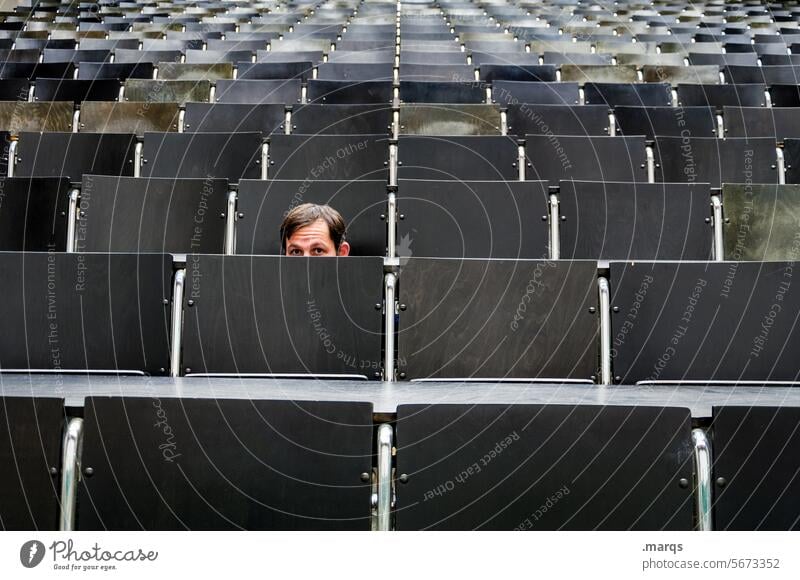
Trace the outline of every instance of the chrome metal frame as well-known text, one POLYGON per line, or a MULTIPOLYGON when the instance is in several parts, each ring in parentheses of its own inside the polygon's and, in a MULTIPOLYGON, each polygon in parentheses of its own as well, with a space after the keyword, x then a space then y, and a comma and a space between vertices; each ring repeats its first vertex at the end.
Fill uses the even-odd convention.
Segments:
POLYGON ((720 262, 724 260, 724 256, 723 223, 723 210, 721 198, 719 195, 712 195, 711 200, 713 219, 713 238, 714 260, 720 262))
POLYGON ((655 159, 652 145, 645 148, 646 152, 646 160, 647 175, 648 183, 655 183, 655 159))
POLYGON ((170 377, 180 377, 182 342, 183 312, 183 305, 184 289, 186 274, 186 268, 180 268, 175 271, 172 296, 171 325, 170 363, 170 377))
POLYGON ((141 168, 143 161, 143 144, 141 141, 137 140, 135 147, 134 154, 134 177, 141 177, 141 168))
POLYGON ((9 146, 7 176, 10 177, 14 177, 14 171, 16 160, 16 153, 18 146, 18 141, 16 140, 12 140, 9 146))
POLYGON ((695 500, 696 518, 696 530, 701 531, 713 531, 712 496, 712 475, 711 471, 712 457, 712 448, 704 430, 696 427, 692 432, 692 437, 696 476, 695 500))
POLYGON ((395 324, 396 302, 396 290, 397 274, 390 272, 385 275, 384 282, 384 327, 385 341, 384 364, 384 381, 390 381, 395 380, 395 360, 394 356, 395 344, 395 324))
MULTIPOLYGON (((501 135, 507 136, 508 132, 507 115, 507 110, 504 109, 500 111, 501 128, 500 126, 501 131, 501 135)), ((488 99, 490 100, 488 101, 491 105, 491 89, 487 89, 489 92, 488 99)))
POLYGON ((391 425, 385 423, 378 426, 377 437, 378 474, 377 481, 377 531, 391 531, 391 511, 393 502, 392 467, 393 432, 391 425))
POLYGON ((785 159, 784 152, 782 147, 776 147, 776 154, 777 162, 776 167, 778 174, 778 184, 785 184, 785 159))
POLYGON ((284 134, 289 136, 292 132, 292 110, 287 108, 284 115, 284 134))
POLYGON ((390 190, 387 200, 387 213, 386 217, 387 229, 387 258, 392 259, 396 257, 396 237, 397 215, 397 210, 396 193, 390 190))
POLYGON ((68 422, 64 433, 63 442, 61 474, 59 531, 74 531, 77 497, 77 487, 80 480, 81 461, 83 442, 83 418, 71 418, 68 422))
POLYGON ((757 380, 712 380, 696 379, 692 380, 682 379, 674 380, 649 380, 637 381, 635 385, 651 386, 674 385, 679 385, 701 386, 705 385, 724 386, 762 386, 766 385, 775 386, 795 386, 800 385, 800 381, 779 381, 757 380))
POLYGON ((367 376, 359 374, 311 373, 303 374, 305 373, 187 373, 183 376, 189 377, 216 378, 269 378, 292 379, 316 379, 369 380, 367 376))
POLYGON ((67 215, 67 230, 66 253, 75 253, 77 244, 76 234, 79 206, 80 191, 76 188, 70 189, 69 199, 69 203, 67 215))
POLYGON ((236 191, 229 191, 227 200, 225 240, 225 255, 232 255, 235 253, 236 241, 236 215, 237 193, 236 191))
POLYGON ((548 203, 549 207, 549 244, 550 248, 549 256, 551 260, 556 260, 560 258, 560 226, 559 203, 557 194, 550 194, 548 203))
POLYGON ((561 384, 593 384, 591 380, 585 379, 552 378, 546 377, 538 377, 506 378, 490 377, 484 378, 468 377, 466 378, 421 378, 413 379, 409 382, 416 383, 451 383, 455 382, 466 383, 529 383, 552 384, 556 383, 561 384))
POLYGON ((389 186, 397 186, 398 162, 398 143, 389 143, 389 186))
POLYGON ((525 145, 518 145, 518 161, 517 159, 518 167, 518 181, 525 181, 526 177, 526 162, 525 145))
POLYGON ((610 302, 610 293, 608 280, 602 276, 598 280, 599 303, 600 317, 600 385, 612 385, 611 337, 610 302))
POLYGON ((269 142, 263 142, 261 150, 261 179, 264 180, 268 179, 269 157, 269 142))

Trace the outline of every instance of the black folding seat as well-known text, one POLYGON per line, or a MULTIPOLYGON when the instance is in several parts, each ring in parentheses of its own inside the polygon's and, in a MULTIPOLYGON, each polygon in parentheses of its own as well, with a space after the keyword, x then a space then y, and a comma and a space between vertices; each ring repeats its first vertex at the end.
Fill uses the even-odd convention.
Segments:
POLYGON ((0 80, 0 101, 27 101, 28 99, 30 84, 28 79, 18 78, 0 80))
POLYGON ((565 259, 584 259, 607 260, 615 259, 646 260, 707 260, 711 258, 712 230, 707 220, 710 216, 710 192, 708 184, 692 183, 688 184, 666 183, 662 184, 585 181, 561 181, 558 197, 560 224, 560 258, 565 259))
MULTIPOLYGON (((80 49, 103 50, 110 50, 114 51, 121 50, 138 50, 141 40, 138 38, 114 38, 104 39, 84 38, 80 40, 80 49)), ((65 40, 64 42, 70 42, 65 40)))
POLYGON ((81 62, 78 68, 78 79, 86 80, 103 79, 111 79, 126 80, 129 78, 152 79, 154 72, 154 67, 152 63, 143 62, 137 63, 99 63, 81 62))
POLYGON ((723 224, 725 260, 742 261, 768 261, 795 260, 797 251, 795 240, 797 221, 800 217, 800 185, 756 184, 748 184, 723 184, 722 189, 723 208, 725 216, 723 224))
POLYGON ((312 104, 292 107, 292 133, 303 134, 341 134, 352 135, 390 133, 392 124, 392 109, 387 105, 362 104, 348 105, 327 105, 312 104))
POLYGON ((63 133, 59 132, 40 133, 20 132, 14 163, 14 176, 31 177, 55 176, 69 177, 77 181, 85 172, 104 175, 134 175, 134 155, 136 136, 132 134, 63 133))
POLYGON ((475 67, 471 65, 417 64, 402 64, 399 69, 399 77, 401 81, 440 82, 472 83, 475 79, 475 67))
POLYGON ((606 137, 578 136, 561 136, 550 134, 528 135, 525 139, 525 147, 527 159, 525 177, 532 180, 549 180, 553 185, 562 180, 645 182, 647 178, 645 141, 643 136, 606 137))
POLYGON ((76 63, 85 62, 108 62, 112 54, 110 50, 64 49, 45 48, 43 51, 42 62, 47 63, 72 62, 76 63))
POLYGON ((370 64, 356 63, 329 62, 318 65, 317 78, 321 80, 333 80, 368 81, 393 80, 393 67, 391 63, 370 64))
POLYGON ((384 49, 394 49, 396 44, 395 34, 391 34, 375 39, 360 39, 362 40, 348 39, 348 34, 341 40, 334 41, 336 48, 335 52, 363 52, 367 53, 375 51, 380 51, 384 49))
POLYGON ((247 50, 232 50, 228 51, 220 50, 187 50, 185 54, 185 63, 205 64, 228 63, 235 63, 240 61, 247 62, 252 62, 254 56, 254 52, 247 50))
POLYGON ((426 104, 401 104, 399 112, 399 133, 403 134, 450 135, 501 135, 501 112, 495 105, 481 104, 454 105, 426 104))
POLYGON ((724 71, 726 82, 744 84, 749 83, 753 84, 762 83, 769 85, 782 84, 793 84, 797 85, 800 81, 800 66, 784 65, 786 66, 731 66, 725 67, 724 71))
POLYGON ((39 78, 34 81, 34 100, 39 101, 69 101, 78 102, 94 100, 99 101, 115 101, 119 99, 121 85, 119 80, 113 79, 84 80, 64 79, 49 79, 39 78))
POLYGON ((145 177, 188 178, 219 178, 234 181, 247 178, 256 179, 261 176, 262 138, 261 133, 251 132, 238 132, 234 133, 144 133, 141 175, 145 177))
POLYGON ((65 177, 26 178, 16 177, 12 178, 2 177, 0 181, 0 189, 3 193, 3 202, 0 206, 0 251, 47 251, 62 252, 66 251, 67 233, 67 216, 70 192, 70 180, 65 177))
POLYGON ((614 112, 618 133, 624 135, 644 135, 649 139, 653 139, 656 135, 667 136, 674 136, 689 135, 697 137, 713 137, 717 135, 717 123, 714 109, 710 107, 615 107, 614 112))
POLYGON ((387 135, 276 135, 271 136, 269 146, 269 164, 268 175, 269 179, 294 180, 324 180, 328 179, 361 180, 386 180, 388 176, 389 140, 387 135))
POLYGON ((229 256, 189 255, 187 259, 187 285, 192 289, 185 294, 183 352, 182 368, 186 374, 247 374, 274 375, 278 374, 335 375, 350 378, 379 378, 380 370, 382 313, 373 306, 382 300, 382 259, 378 257, 349 257, 343 260, 268 256, 229 256))
MULTIPOLYGON (((177 103, 145 102, 116 102, 88 101, 81 104, 78 128, 81 132, 98 133, 132 133, 141 135, 149 131, 178 131, 178 125, 180 109, 177 103)), ((69 128, 60 130, 68 131, 69 128)))
POLYGON ((551 82, 556 81, 556 70, 554 66, 548 65, 529 65, 499 64, 484 64, 480 66, 479 73, 480 79, 487 82, 504 81, 528 81, 551 82))
POLYGON ((594 53, 590 54, 576 53, 563 53, 545 52, 542 58, 542 63, 546 65, 560 66, 561 65, 586 66, 612 65, 612 55, 608 54, 602 54, 594 53))
POLYGON ((432 81, 400 81, 400 101, 408 103, 438 103, 471 104, 486 103, 486 87, 479 81, 460 82, 432 81))
MULTIPOLYGON (((93 467, 93 477, 83 478, 79 489, 77 525, 84 530, 316 530, 370 530, 371 483, 360 480, 360 474, 371 472, 373 440, 371 403, 215 399, 88 397, 85 406, 83 465, 93 467), (162 427, 152 428, 154 413, 167 418, 169 429, 166 435, 162 427)), ((322 344, 311 331, 306 340, 310 344, 322 344)), ((203 277, 204 289, 213 282, 203 277)), ((213 337, 202 335, 205 344, 213 337)))
POLYGON ((169 299, 171 295, 172 259, 167 255, 103 254, 75 254, 48 252, 0 252, 0 275, 4 299, 0 304, 0 313, 6 331, 0 339, 0 365, 6 372, 14 369, 36 371, 99 371, 113 373, 166 375, 169 368, 169 299))
POLYGON ((28 63, 0 62, 0 79, 29 79, 34 80, 39 77, 46 78, 57 78, 72 79, 74 75, 75 65, 72 63, 51 63, 47 64, 37 63, 28 63))
POLYGON ((301 79, 273 80, 236 80, 217 80, 216 85, 215 101, 219 103, 260 104, 290 104, 300 102, 301 94, 301 79))
POLYGON ((773 137, 779 141, 789 138, 800 138, 800 115, 791 108, 762 108, 724 107, 723 115, 726 137, 773 137))
POLYGON ((586 105, 627 106, 670 106, 672 99, 670 85, 665 83, 629 84, 605 83, 585 83, 584 88, 584 100, 586 105))
POLYGON ((210 101, 211 87, 210 81, 177 80, 163 80, 129 79, 124 84, 124 101, 140 102, 183 103, 188 101, 205 102, 210 101))
POLYGON ((405 64, 427 64, 433 62, 441 64, 462 65, 467 63, 466 54, 458 52, 450 52, 446 51, 434 53, 427 51, 415 51, 403 50, 401 46, 400 59, 401 66, 405 64))
POLYGON ((749 52, 737 53, 715 54, 694 53, 690 52, 688 58, 690 65, 714 65, 722 67, 729 66, 758 66, 758 58, 756 54, 749 52))
POLYGON ((391 50, 351 51, 342 51, 338 50, 329 54, 327 63, 351 64, 371 64, 375 65, 380 64, 391 67, 395 61, 395 51, 393 47, 391 50))
MULTIPOLYGON (((41 51, 45 49, 51 49, 76 50, 76 41, 72 39, 59 39, 25 38, 19 37, 15 40, 11 39, 2 39, 5 40, 11 40, 14 44, 14 50, 37 50, 41 51)), ((0 46, 0 49, 10 49, 12 46, 0 46)))
MULTIPOLYGON (((692 488, 674 482, 692 480, 691 410, 677 407, 559 404, 414 404, 397 406, 396 442, 396 473, 407 474, 407 482, 396 489, 396 530, 416 530, 550 530, 689 530, 693 529, 692 488)), ((582 320, 590 315, 576 312, 570 318, 577 327, 590 325, 582 320)), ((556 336, 546 350, 562 349, 556 336)), ((537 344, 545 339, 533 328, 537 344)), ((558 296, 556 288, 543 290, 558 296)))
POLYGON ((261 63, 237 62, 237 79, 260 80, 268 80, 291 79, 298 78, 304 81, 311 78, 314 66, 313 62, 308 61, 304 62, 288 62, 284 63, 278 62, 261 63))
POLYGON ((26 63, 24 62, 32 63, 40 62, 41 51, 34 49, 32 50, 0 50, 0 62, 9 63, 7 62, 26 63))
POLYGON ((25 131, 31 132, 54 131, 63 131, 68 132, 72 130, 73 122, 73 102, 40 102, 0 101, 0 131, 8 132, 14 134, 25 131))
POLYGON ((796 59, 793 55, 786 54, 785 46, 774 44, 754 44, 752 47, 764 66, 773 65, 800 64, 800 60, 796 59), (790 57, 785 59, 781 57, 790 57))
POLYGON ((509 134, 515 134, 521 136, 528 134, 579 135, 593 135, 600 136, 609 134, 609 107, 600 105, 538 105, 525 103, 520 105, 509 105, 507 111, 507 126, 509 134))
POLYGON ((204 43, 201 38, 185 39, 168 39, 160 38, 154 39, 144 38, 142 41, 142 51, 177 51, 186 54, 191 50, 201 50, 204 43))
POLYGON ((147 62, 151 63, 172 62, 181 62, 183 55, 182 51, 170 50, 154 50, 150 51, 134 49, 118 49, 114 51, 114 63, 136 63, 147 62))
POLYGON ((196 179, 143 178, 84 175, 81 191, 81 200, 86 202, 77 222, 76 252, 160 252, 187 253, 191 252, 222 253, 224 249, 228 191, 227 180, 210 178, 196 179))
POLYGON ((631 65, 591 65, 583 66, 577 65, 565 64, 560 67, 561 76, 560 81, 565 82, 592 83, 613 83, 617 84, 638 82, 638 73, 636 67, 631 65))
POLYGON ((668 54, 616 54, 616 61, 618 65, 631 65, 643 68, 650 66, 673 67, 677 67, 684 66, 684 59, 683 55, 675 54, 668 54))
POLYGON ((752 183, 778 183, 776 143, 775 138, 731 138, 723 140, 715 138, 685 136, 667 137, 656 136, 654 148, 655 162, 655 181, 660 182, 708 182, 713 187, 720 187, 722 183, 744 183, 747 179, 752 183))
MULTIPOLYGON (((592 47, 590 43, 582 42, 572 42, 571 39, 565 39, 562 35, 562 40, 551 41, 543 40, 531 40, 528 44, 531 53, 541 56, 546 52, 553 53, 589 54, 592 53, 592 47)), ((497 52, 495 51, 487 51, 490 52, 497 52)))
POLYGON ((470 51, 469 54, 472 64, 479 67, 490 64, 508 66, 540 66, 539 58, 538 54, 524 53, 486 53, 478 51, 470 51))
POLYGON ((648 381, 688 381, 696 385, 711 381, 739 382, 744 381, 797 381, 796 353, 800 340, 796 322, 800 309, 796 288, 786 284, 786 273, 792 262, 637 262, 612 262, 610 268, 613 375, 616 383, 629 384, 648 381), (769 320, 768 331, 764 330, 764 320, 769 320))
POLYGON ((186 103, 185 108, 184 131, 188 133, 219 132, 260 132, 264 135, 268 135, 274 132, 283 132, 285 127, 286 108, 281 104, 258 104, 254 105, 230 103, 186 103))
POLYGON ((553 83, 514 81, 493 81, 492 86, 492 102, 502 105, 515 105, 520 103, 564 105, 576 105, 580 103, 579 83, 557 82, 553 83))
POLYGON ((547 222, 536 218, 548 214, 548 191, 547 182, 434 180, 400 179, 397 196, 397 209, 405 217, 398 222, 398 245, 396 255, 406 259, 412 253, 421 256, 459 258, 517 258, 534 259, 548 256, 549 228, 547 222))
POLYGON ((518 162, 518 144, 513 138, 499 136, 408 136, 400 135, 398 147, 398 173, 401 178, 412 179, 455 180, 517 180, 519 175, 518 162))
POLYGON ((63 398, 53 397, 36 397, 28 396, 3 396, 0 400, 0 419, 5 427, 0 432, 0 469, 14 476, 4 477, 0 483, 0 520, 5 531, 58 530, 60 514, 58 476, 60 472, 62 433, 65 412, 63 398))
POLYGON ((386 211, 386 182, 381 180, 338 181, 334 180, 271 180, 243 180, 239 183, 237 204, 236 253, 277 255, 285 253, 280 236, 280 228, 283 216, 299 203, 328 204, 341 213, 347 224, 347 240, 350 245, 350 256, 384 256, 386 252, 386 227, 384 219, 386 211))
POLYGON ((496 260, 452 258, 420 258, 410 257, 401 270, 399 301, 407 307, 400 313, 398 336, 399 377, 409 379, 521 379, 557 382, 559 378, 590 382, 597 371, 597 331, 599 317, 595 310, 598 299, 595 262, 503 259, 496 260))
MULTIPOLYGON (((207 50, 216 51, 228 52, 232 50, 241 50, 250 52, 254 55, 258 50, 266 50, 268 42, 272 39, 278 37, 279 33, 272 34, 258 38, 245 36, 239 39, 236 34, 228 36, 227 34, 225 39, 209 39, 207 42, 207 50)), ((248 61, 251 59, 244 59, 248 61)))
POLYGON ((728 84, 718 85, 686 84, 679 84, 676 88, 679 106, 687 107, 692 106, 710 106, 720 110, 726 106, 757 107, 766 106, 766 86, 762 84, 744 85, 728 84))
POLYGON ((725 483, 724 487, 717 484, 713 489, 714 521, 715 529, 729 531, 796 530, 800 521, 800 509, 797 504, 798 482, 795 476, 799 467, 797 462, 798 436, 797 424, 800 419, 800 410, 795 406, 742 406, 728 404, 713 407, 713 434, 714 460, 712 468, 712 480, 725 483))
POLYGON ((321 51, 306 51, 284 52, 261 51, 257 51, 256 60, 257 63, 266 62, 276 62, 280 63, 289 62, 308 62, 319 63, 323 61, 324 53, 321 51))
MULTIPOLYGON (((333 38, 313 38, 309 37, 290 40, 286 36, 283 40, 276 42, 271 42, 270 47, 270 52, 280 53, 278 52, 288 53, 318 51, 326 53, 332 52, 331 45, 336 35, 332 30, 331 32, 324 35, 333 38)), ((299 30, 295 30, 294 34, 298 34, 299 30)))
POLYGON ((669 83, 673 85, 684 84, 692 84, 711 85, 720 83, 720 67, 713 65, 675 66, 669 66, 650 65, 642 67, 642 74, 644 82, 649 83, 669 83))
POLYGON ((195 64, 187 63, 158 62, 158 78, 169 80, 190 80, 194 81, 205 80, 213 81, 233 79, 234 72, 232 63, 195 64))
POLYGON ((800 139, 788 138, 784 140, 783 147, 785 160, 786 176, 785 174, 786 183, 800 183, 800 139))
POLYGON ((322 80, 309 80, 307 84, 307 103, 345 104, 391 104, 393 92, 392 83, 388 81, 365 81, 361 82, 322 80))
POLYGON ((769 87, 769 92, 771 99, 772 106, 777 107, 800 107, 800 88, 798 88, 798 84, 790 84, 788 85, 773 85, 769 87))

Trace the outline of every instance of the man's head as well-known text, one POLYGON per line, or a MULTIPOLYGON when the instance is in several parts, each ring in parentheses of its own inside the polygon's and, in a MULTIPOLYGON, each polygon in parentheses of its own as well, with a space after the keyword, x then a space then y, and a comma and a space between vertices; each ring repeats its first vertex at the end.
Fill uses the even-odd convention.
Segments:
POLYGON ((329 206, 306 203, 294 208, 287 214, 282 223, 280 232, 283 251, 288 256, 348 256, 350 249, 350 245, 345 239, 346 226, 343 218, 338 212, 329 206))

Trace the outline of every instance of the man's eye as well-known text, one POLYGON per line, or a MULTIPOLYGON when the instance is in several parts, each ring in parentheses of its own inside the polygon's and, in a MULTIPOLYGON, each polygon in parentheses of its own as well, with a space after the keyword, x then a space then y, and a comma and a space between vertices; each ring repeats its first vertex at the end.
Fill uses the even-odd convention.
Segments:
POLYGON ((291 249, 289 252, 290 255, 295 256, 300 255, 300 250, 296 249, 291 249))
POLYGON ((314 253, 319 255, 324 253, 324 250, 321 248, 314 248, 314 253))

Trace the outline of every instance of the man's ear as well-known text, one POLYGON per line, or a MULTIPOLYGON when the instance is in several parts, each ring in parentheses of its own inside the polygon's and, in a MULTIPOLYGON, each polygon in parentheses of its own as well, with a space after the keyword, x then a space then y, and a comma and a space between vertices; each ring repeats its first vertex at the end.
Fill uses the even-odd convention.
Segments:
POLYGON ((337 255, 340 256, 348 256, 350 252, 350 246, 348 242, 345 241, 340 244, 337 255))

